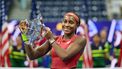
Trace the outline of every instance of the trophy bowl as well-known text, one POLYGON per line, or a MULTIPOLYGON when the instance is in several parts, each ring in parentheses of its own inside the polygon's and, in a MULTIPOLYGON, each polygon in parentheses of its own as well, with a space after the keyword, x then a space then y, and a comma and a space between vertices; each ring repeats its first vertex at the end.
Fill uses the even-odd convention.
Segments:
POLYGON ((25 34, 27 36, 29 43, 34 43, 35 40, 39 40, 43 39, 44 34, 42 36, 42 31, 44 33, 45 32, 44 29, 45 31, 45 26, 44 25, 40 19, 35 19, 29 22, 26 20, 28 19, 24 20, 21 20, 19 24, 19 28, 22 34, 25 34))

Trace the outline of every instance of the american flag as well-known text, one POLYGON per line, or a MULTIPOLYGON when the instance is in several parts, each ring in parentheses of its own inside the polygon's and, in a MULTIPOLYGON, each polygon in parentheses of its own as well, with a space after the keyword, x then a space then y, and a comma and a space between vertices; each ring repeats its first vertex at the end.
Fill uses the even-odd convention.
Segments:
POLYGON ((10 37, 8 31, 8 23, 6 22, 7 18, 7 9, 8 11, 7 5, 8 1, 7 3, 6 0, 1 0, 0 3, 0 10, 1 16, 0 14, 0 19, 1 23, 0 21, 1 26, 0 29, 1 29, 0 34, 1 32, 1 38, 2 42, 1 40, 0 51, 0 58, 1 56, 0 62, 0 66, 3 67, 10 67, 9 53, 9 39, 10 37))
POLYGON ((116 30, 119 30, 121 33, 121 38, 119 37, 117 37, 121 39, 120 44, 120 55, 118 59, 119 61, 118 62, 118 66, 121 67, 122 67, 122 26, 121 28, 122 24, 122 20, 119 20, 117 23, 116 30))
POLYGON ((83 54, 83 67, 86 68, 93 68, 93 61, 92 56, 92 52, 90 44, 90 37, 93 37, 97 32, 98 34, 98 32, 97 28, 92 20, 88 20, 88 27, 86 24, 84 30, 85 30, 85 34, 87 39, 87 43, 83 54))
MULTIPOLYGON (((122 39, 121 37, 120 49, 120 55, 118 61, 119 59, 118 63, 118 66, 121 67, 122 67, 122 39)), ((122 33, 121 32, 121 34, 122 34, 122 33)))
MULTIPOLYGON (((85 37, 87 38, 87 42, 83 55, 83 67, 86 68, 92 68, 93 66, 92 53, 90 43, 88 32, 88 28, 86 24, 82 25, 84 26, 85 37)), ((95 31, 96 33, 96 30, 95 31)))

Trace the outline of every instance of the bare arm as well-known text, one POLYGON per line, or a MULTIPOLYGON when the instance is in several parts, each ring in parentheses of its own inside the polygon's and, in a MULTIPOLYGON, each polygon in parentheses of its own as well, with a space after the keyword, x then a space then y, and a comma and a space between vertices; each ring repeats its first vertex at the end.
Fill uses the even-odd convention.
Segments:
POLYGON ((77 40, 73 41, 75 42, 73 43, 65 50, 60 47, 55 41, 52 45, 52 46, 55 50, 57 54, 62 60, 66 60, 72 57, 73 56, 74 56, 79 52, 82 54, 84 50, 86 43, 86 38, 83 37, 79 37, 75 39, 77 40))
POLYGON ((51 48, 51 46, 49 46, 49 42, 47 40, 45 43, 40 46, 36 47, 35 49, 33 48, 28 44, 26 42, 25 46, 26 44, 25 49, 25 50, 28 56, 31 60, 38 58, 46 54, 51 48))

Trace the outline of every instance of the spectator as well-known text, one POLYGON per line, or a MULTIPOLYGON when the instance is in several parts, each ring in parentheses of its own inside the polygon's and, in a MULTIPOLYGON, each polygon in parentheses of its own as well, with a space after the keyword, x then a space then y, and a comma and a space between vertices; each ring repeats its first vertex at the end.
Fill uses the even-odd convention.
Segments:
POLYGON ((104 53, 104 49, 102 45, 101 47, 100 40, 100 36, 97 34, 93 36, 93 43, 91 45, 92 51, 93 63, 94 61, 93 66, 94 67, 96 68, 105 67, 105 62, 104 55, 105 57, 104 53))
POLYGON ((25 67, 24 61, 25 63, 26 59, 26 56, 24 48, 22 46, 22 40, 20 34, 16 39, 16 41, 17 45, 12 45, 10 48, 10 59, 12 67, 25 67))

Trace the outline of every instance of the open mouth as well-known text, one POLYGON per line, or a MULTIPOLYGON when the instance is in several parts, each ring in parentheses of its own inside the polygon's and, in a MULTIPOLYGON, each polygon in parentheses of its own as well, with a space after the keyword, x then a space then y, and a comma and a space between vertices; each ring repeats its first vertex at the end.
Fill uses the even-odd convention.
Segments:
POLYGON ((64 30, 65 33, 69 33, 71 30, 72 29, 66 28, 64 30))

